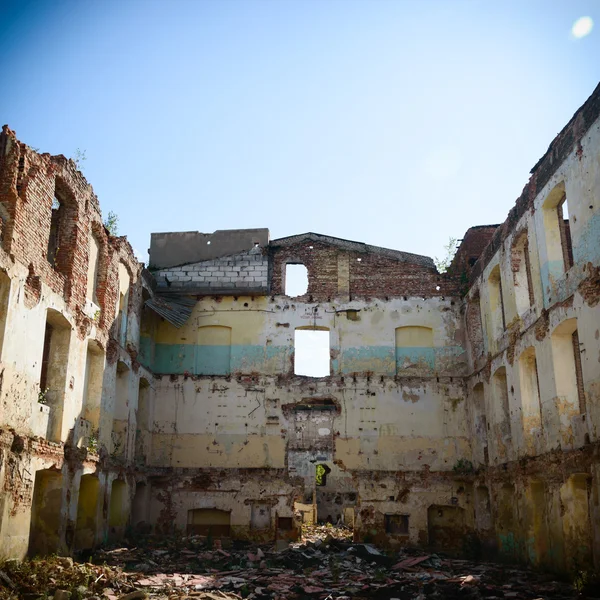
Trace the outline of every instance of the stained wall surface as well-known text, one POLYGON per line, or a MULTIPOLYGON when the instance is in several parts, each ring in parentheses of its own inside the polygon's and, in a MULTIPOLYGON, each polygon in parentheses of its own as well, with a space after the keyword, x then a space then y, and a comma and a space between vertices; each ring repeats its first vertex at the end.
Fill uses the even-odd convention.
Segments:
POLYGON ((0 138, 0 395, 0 452, 0 551, 8 556, 87 549, 123 536, 125 531, 183 532, 266 541, 297 538, 303 521, 341 521, 354 528, 355 539, 396 547, 412 543, 451 553, 507 558, 566 573, 600 567, 599 491, 600 353, 600 91, 598 87, 551 144, 504 223, 470 227, 447 272, 439 274, 431 258, 310 232, 270 241, 267 229, 152 234, 150 270, 143 270, 127 242, 103 228, 97 197, 71 160, 33 152, 6 126, 0 138), (304 265, 309 283, 300 297, 286 295, 289 267, 304 265), (321 360, 319 376, 303 373, 302 355, 321 360), (312 336, 326 341, 323 347, 301 345, 312 336))

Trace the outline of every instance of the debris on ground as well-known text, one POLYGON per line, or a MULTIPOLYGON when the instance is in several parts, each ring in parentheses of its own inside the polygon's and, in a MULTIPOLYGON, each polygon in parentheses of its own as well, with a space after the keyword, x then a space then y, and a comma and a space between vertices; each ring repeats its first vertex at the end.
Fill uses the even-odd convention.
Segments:
POLYGON ((136 539, 137 544, 97 550, 87 562, 76 562, 63 556, 21 561, 9 560, 0 565, 0 599, 31 599, 52 598, 56 600, 142 600, 146 598, 170 600, 349 600, 366 598, 409 600, 460 598, 466 600, 532 600, 540 598, 558 600, 582 597, 570 583, 554 581, 551 576, 512 566, 455 559, 407 548, 397 552, 385 552, 370 544, 352 542, 352 530, 339 527, 314 525, 305 528, 300 542, 258 545, 226 539, 216 540, 204 536, 168 537, 146 536, 136 539))

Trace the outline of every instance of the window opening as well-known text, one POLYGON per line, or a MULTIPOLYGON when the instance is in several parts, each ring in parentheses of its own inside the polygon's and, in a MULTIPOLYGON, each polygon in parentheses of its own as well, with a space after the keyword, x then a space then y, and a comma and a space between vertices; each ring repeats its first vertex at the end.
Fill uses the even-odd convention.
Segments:
POLYGON ((581 414, 585 414, 586 408, 580 346, 577 325, 577 320, 573 318, 565 321, 556 328, 552 335, 552 348, 557 395, 563 398, 581 414))
POLYGON ((285 265, 285 295, 292 297, 296 297, 306 294, 308 290, 308 271, 305 265, 298 263, 290 263, 285 265))
POLYGON ((557 212, 562 250, 564 266, 565 271, 568 271, 573 265, 573 258, 572 243, 570 229, 570 224, 568 206, 566 194, 563 195, 557 207, 557 212))
POLYGON ((328 329, 319 330, 310 328, 306 329, 302 328, 295 329, 294 350, 294 374, 312 377, 325 377, 330 375, 330 333, 328 329))

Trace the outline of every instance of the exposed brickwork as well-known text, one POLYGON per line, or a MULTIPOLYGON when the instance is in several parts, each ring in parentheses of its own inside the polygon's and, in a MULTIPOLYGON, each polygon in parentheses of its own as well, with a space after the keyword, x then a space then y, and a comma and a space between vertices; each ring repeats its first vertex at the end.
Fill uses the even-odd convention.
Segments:
MULTIPOLYGON (((29 275, 26 281, 26 305, 31 308, 38 303, 44 284, 63 297, 75 319, 80 337, 87 335, 91 327, 91 320, 83 314, 86 299, 90 242, 92 231, 99 244, 100 252, 97 296, 101 310, 98 326, 98 340, 105 347, 115 317, 118 299, 118 263, 123 262, 130 275, 133 288, 141 269, 127 240, 110 236, 103 225, 98 201, 91 187, 72 161, 60 155, 39 154, 17 140, 15 133, 5 126, 0 137, 0 205, 6 217, 3 223, 2 248, 14 259, 29 266, 29 275), (53 200, 56 195, 62 204, 59 231, 59 245, 54 266, 48 261, 48 248, 51 226, 53 200)), ((139 300, 135 291, 129 295, 130 310, 139 310, 139 300)))
POLYGON ((448 274, 468 282, 471 271, 484 250, 488 245, 499 225, 484 225, 469 228, 465 234, 448 270, 448 274))
POLYGON ((456 285, 449 279, 442 277, 433 266, 429 267, 415 262, 402 261, 389 256, 374 252, 362 252, 350 251, 324 242, 303 240, 293 245, 280 246, 274 245, 270 247, 270 268, 271 294, 283 294, 285 290, 285 265, 292 263, 300 263, 305 265, 308 271, 308 290, 306 296, 322 302, 340 296, 338 272, 339 273, 340 256, 347 260, 349 265, 349 280, 348 289, 350 298, 380 298, 404 296, 422 296, 426 297, 452 295, 457 293, 456 285))

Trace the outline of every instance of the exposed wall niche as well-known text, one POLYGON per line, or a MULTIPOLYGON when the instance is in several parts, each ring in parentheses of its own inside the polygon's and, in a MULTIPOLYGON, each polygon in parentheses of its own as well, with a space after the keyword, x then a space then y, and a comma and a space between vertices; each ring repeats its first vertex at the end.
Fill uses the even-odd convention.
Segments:
POLYGON ((396 363, 397 372, 416 369, 420 371, 433 371, 435 367, 435 352, 433 346, 433 329, 428 327, 416 326, 403 326, 395 329, 396 363))
POLYGON ((108 524, 112 534, 119 534, 127 523, 129 509, 127 499, 127 485, 123 480, 117 479, 112 482, 110 497, 108 524))
POLYGON ((150 396, 151 388, 149 382, 144 378, 140 378, 139 382, 138 405, 136 419, 135 460, 139 464, 145 464, 148 457, 150 448, 151 425, 150 418, 150 396))
POLYGON ((187 534, 208 535, 217 537, 222 536, 227 537, 230 535, 231 515, 229 511, 211 508, 203 508, 201 509, 193 509, 188 511, 187 530, 187 534))
POLYGON ((532 455, 536 453, 538 449, 543 427, 542 422, 541 404, 538 373, 535 348, 533 346, 524 350, 518 359, 521 400, 523 436, 527 453, 532 455))
POLYGON ((131 518, 131 523, 134 528, 139 530, 139 529, 144 527, 148 520, 148 508, 150 500, 150 486, 147 484, 139 481, 136 485, 135 493, 132 505, 131 518))
POLYGON ((83 416, 90 424, 92 431, 97 433, 100 421, 100 416, 102 396, 105 358, 103 350, 96 340, 89 340, 87 350, 84 389, 83 416))
POLYGON ((513 273, 514 295, 517 315, 523 315, 534 303, 534 298, 528 236, 527 230, 520 233, 514 240, 511 250, 511 268, 513 273))
POLYGON ((549 274, 555 277, 559 277, 568 271, 573 264, 573 255, 567 199, 564 182, 560 182, 549 194, 542 207, 548 269, 549 274))
POLYGON ((312 377, 324 377, 329 376, 331 372, 330 357, 330 332, 328 328, 320 327, 298 327, 294 333, 294 374, 312 377))
POLYGON ((285 271, 283 275, 284 281, 284 292, 286 296, 294 297, 301 296, 307 293, 308 289, 308 271, 305 265, 301 263, 285 263, 285 271))
POLYGON ((489 308, 490 323, 492 338, 497 339, 502 335, 506 327, 504 303, 503 299, 501 273, 499 265, 496 265, 491 271, 488 280, 489 308))
POLYGON ((4 342, 5 333, 8 314, 8 310, 11 284, 10 279, 4 270, 0 270, 0 361, 2 358, 2 353, 4 342))
POLYGON ((129 402, 130 372, 129 367, 123 361, 117 361, 117 367, 115 393, 115 401, 112 436, 112 453, 116 456, 124 457, 126 453, 127 436, 129 413, 129 402))
POLYGON ((47 439, 57 442, 61 440, 65 397, 67 389, 67 377, 69 361, 69 353, 71 333, 71 326, 62 314, 52 309, 48 308, 43 348, 40 375, 40 401, 47 404, 50 409, 50 417, 48 426, 47 439))
POLYGON ((553 362, 557 396, 571 407, 570 414, 586 414, 586 404, 583 383, 583 377, 581 359, 581 352, 577 327, 577 320, 573 318, 564 321, 555 328, 551 337, 553 362))
POLYGON ((97 527, 98 525, 98 501, 100 490, 100 483, 98 477, 92 474, 87 474, 81 476, 79 491, 79 495, 77 509, 77 516, 74 540, 74 549, 79 550, 89 549, 94 546, 97 527))
POLYGON ((196 374, 201 375, 229 375, 231 371, 231 340, 232 332, 230 327, 222 326, 213 325, 209 326, 203 326, 198 328, 196 352, 196 374))
POLYGON ((492 379, 492 395, 494 410, 494 421, 496 425, 496 430, 497 436, 496 441, 499 446, 498 453, 503 459, 505 456, 502 447, 506 447, 511 442, 510 414, 506 367, 500 367, 495 372, 492 379))
POLYGON ((484 383, 477 383, 473 388, 472 392, 473 404, 473 423, 475 435, 475 447, 474 449, 477 454, 476 458, 480 464, 487 464, 488 460, 488 430, 485 404, 484 383))
POLYGON ((61 537, 60 532, 60 518, 61 512, 63 479, 60 471, 48 469, 36 471, 35 476, 32 505, 28 552, 30 556, 50 554, 59 550, 61 537))

